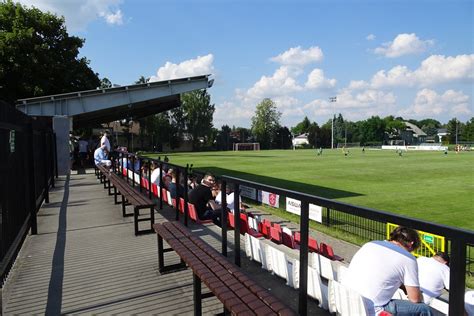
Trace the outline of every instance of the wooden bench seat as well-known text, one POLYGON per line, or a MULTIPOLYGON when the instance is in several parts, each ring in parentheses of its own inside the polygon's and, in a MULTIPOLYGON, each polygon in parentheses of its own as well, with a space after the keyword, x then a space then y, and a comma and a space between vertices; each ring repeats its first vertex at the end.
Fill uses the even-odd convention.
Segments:
POLYGON ((137 235, 154 232, 153 225, 155 221, 154 211, 155 203, 150 199, 137 190, 130 186, 124 179, 112 172, 111 172, 104 167, 99 165, 98 169, 104 178, 104 188, 109 189, 109 194, 113 194, 115 203, 118 205, 117 196, 121 194, 122 214, 125 217, 130 216, 134 216, 134 227, 135 235, 137 235), (140 209, 150 209, 150 216, 146 218, 140 218, 140 209), (150 221, 150 228, 139 230, 139 222, 143 221, 150 221), (126 205, 131 205, 135 208, 133 213, 126 213, 126 205), (113 193, 111 193, 110 189, 113 189, 113 193))
POLYGON ((158 249, 159 269, 161 273, 167 273, 184 267, 184 263, 193 270, 194 300, 195 315, 201 315, 201 301, 209 295, 201 295, 201 281, 205 284, 209 289, 224 305, 225 313, 230 313, 234 315, 296 315, 293 311, 266 290, 257 284, 237 266, 230 262, 223 256, 197 236, 193 236, 190 231, 179 222, 168 222, 161 224, 157 224, 153 226, 158 236, 158 249), (164 253, 172 250, 176 251, 182 263, 164 267, 164 253), (163 239, 167 242, 171 248, 163 249, 163 239))

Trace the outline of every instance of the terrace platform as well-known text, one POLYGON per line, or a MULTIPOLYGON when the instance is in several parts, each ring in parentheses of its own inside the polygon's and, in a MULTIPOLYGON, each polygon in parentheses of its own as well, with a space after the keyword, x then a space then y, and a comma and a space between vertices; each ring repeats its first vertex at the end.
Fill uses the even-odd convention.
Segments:
MULTIPOLYGON (((29 235, 3 289, 2 298, 3 312, 7 315, 22 315, 45 314, 51 315, 70 314, 89 315, 93 314, 188 315, 193 314, 192 273, 188 270, 162 275, 158 274, 156 234, 134 237, 132 217, 122 218, 121 205, 114 205, 112 198, 95 177, 93 169, 81 174, 73 173, 69 176, 60 177, 50 193, 50 203, 43 205, 38 215, 38 235, 29 235)), ((286 286, 283 280, 261 269, 258 264, 247 260, 242 249, 242 268, 261 285, 266 288, 297 312, 298 292, 286 286)), ((206 226, 190 224, 191 230, 220 251, 220 228, 211 224, 206 226)), ((222 304, 215 298, 203 300, 203 314, 211 315, 222 312, 222 304)), ((316 301, 308 298, 308 315, 330 315, 318 307, 316 301)), ((174 217, 173 209, 165 209, 156 213, 156 222, 162 222, 174 217)), ((164 259, 177 262, 177 256, 170 253, 164 259)), ((231 245, 233 238, 233 231, 229 231, 228 241, 231 245)))

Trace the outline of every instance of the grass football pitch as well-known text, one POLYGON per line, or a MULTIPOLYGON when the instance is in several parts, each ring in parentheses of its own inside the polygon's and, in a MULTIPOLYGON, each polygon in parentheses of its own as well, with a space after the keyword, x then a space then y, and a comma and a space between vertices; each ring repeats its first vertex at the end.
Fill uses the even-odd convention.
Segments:
POLYGON ((180 165, 193 164, 193 168, 203 171, 209 171, 217 175, 230 175, 266 184, 307 193, 355 205, 364 206, 451 226, 474 230, 474 152, 449 153, 435 152, 409 151, 400 156, 393 151, 351 149, 347 156, 336 150, 325 150, 321 156, 316 156, 316 150, 284 150, 221 152, 172 153, 167 155, 172 163, 180 165))

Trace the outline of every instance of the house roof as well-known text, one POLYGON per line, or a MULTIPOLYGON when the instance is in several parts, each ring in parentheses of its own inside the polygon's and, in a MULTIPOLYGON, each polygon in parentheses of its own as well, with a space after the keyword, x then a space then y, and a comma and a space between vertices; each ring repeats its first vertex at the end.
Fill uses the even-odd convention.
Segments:
POLYGON ((411 131, 417 136, 426 136, 428 135, 424 132, 417 126, 413 124, 408 122, 404 122, 407 127, 408 132, 409 131, 411 131))
POLYGON ((296 138, 302 138, 300 139, 307 138, 308 137, 308 133, 304 133, 295 137, 296 138))
POLYGON ((86 126, 128 118, 135 119, 166 111, 173 108, 180 106, 180 94, 194 90, 210 88, 214 81, 209 79, 209 75, 193 77, 116 87, 105 89, 90 90, 18 100, 16 106, 21 111, 31 116, 64 116, 73 117, 74 127, 86 126))

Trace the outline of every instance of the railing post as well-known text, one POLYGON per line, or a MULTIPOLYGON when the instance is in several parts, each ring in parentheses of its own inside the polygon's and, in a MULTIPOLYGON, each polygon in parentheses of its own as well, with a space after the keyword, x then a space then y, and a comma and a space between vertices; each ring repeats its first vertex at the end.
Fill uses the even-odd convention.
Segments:
POLYGON ((55 177, 57 178, 59 177, 58 172, 58 167, 57 162, 58 164, 57 153, 57 144, 56 133, 53 133, 53 148, 54 165, 55 177))
POLYGON ((184 224, 187 228, 188 224, 188 183, 187 185, 188 177, 188 165, 186 165, 186 167, 184 171, 185 182, 184 189, 184 198, 183 196, 184 202, 184 211, 183 209, 184 215, 184 224))
POLYGON ((163 181, 162 177, 163 169, 163 164, 160 160, 159 169, 160 167, 159 176, 159 197, 160 202, 159 205, 159 209, 162 210, 163 208, 163 189, 162 191, 163 185, 163 181))
POLYGON ((148 177, 148 185, 149 199, 152 199, 152 191, 151 174, 151 168, 153 160, 151 159, 147 162, 149 163, 148 170, 147 179, 148 177))
MULTIPOLYGON (((176 167, 176 188, 175 205, 175 209, 176 213, 175 217, 176 221, 179 221, 179 201, 180 193, 179 195, 180 177, 180 168, 176 167)), ((171 198, 173 198, 172 196, 171 198)))
POLYGON ((54 168, 55 164, 54 159, 54 149, 55 151, 54 144, 54 133, 50 132, 52 133, 48 133, 49 135, 50 142, 48 147, 49 153, 49 158, 50 163, 49 168, 49 175, 51 179, 51 184, 52 188, 55 188, 55 172, 54 168))
POLYGON ((34 151, 33 140, 34 136, 33 129, 31 121, 30 121, 27 126, 25 138, 26 140, 26 161, 27 169, 25 183, 27 183, 26 190, 26 195, 28 203, 30 214, 30 220, 31 234, 36 236, 37 232, 37 225, 36 204, 35 181, 35 177, 36 171, 34 167, 34 151))
POLYGON ((326 208, 326 219, 325 223, 327 227, 328 226, 329 228, 330 224, 330 208, 326 208))
POLYGON ((43 145, 43 156, 44 162, 43 166, 44 178, 44 184, 43 182, 44 188, 44 195, 45 203, 49 203, 49 193, 48 168, 47 149, 47 135, 46 131, 42 131, 43 145))
POLYGON ((234 198, 234 219, 235 223, 234 234, 234 250, 235 254, 234 257, 234 262, 237 266, 241 267, 240 248, 240 227, 241 223, 240 216, 240 208, 239 204, 240 188, 238 183, 234 183, 234 197, 238 196, 236 197, 238 198, 234 198))
POLYGON ((451 240, 451 251, 450 274, 449 307, 449 315, 464 315, 464 304, 465 282, 466 260, 466 244, 457 238, 451 240))
POLYGON ((135 187, 135 166, 136 158, 134 154, 132 157, 132 187, 135 187))
POLYGON ((222 180, 221 187, 221 221, 222 241, 221 240, 222 248, 222 255, 226 256, 227 258, 227 205, 226 188, 227 184, 225 180, 222 180))
POLYGON ((308 258, 308 249, 309 227, 309 203, 306 201, 301 201, 301 213, 300 232, 301 236, 300 247, 300 275, 299 298, 298 311, 299 315, 307 315, 307 298, 308 300, 307 292, 308 258))
POLYGON ((142 190, 142 177, 141 173, 142 165, 142 161, 141 157, 137 156, 138 160, 138 169, 139 185, 139 191, 141 194, 142 190))

